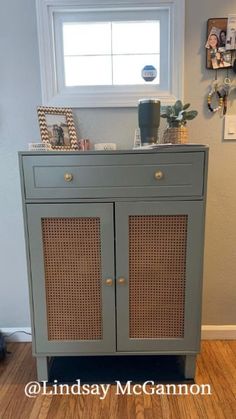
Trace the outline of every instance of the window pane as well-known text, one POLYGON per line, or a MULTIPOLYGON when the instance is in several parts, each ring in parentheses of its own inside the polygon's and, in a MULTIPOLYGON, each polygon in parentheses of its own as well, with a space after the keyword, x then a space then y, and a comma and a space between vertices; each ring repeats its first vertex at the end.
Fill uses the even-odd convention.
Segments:
POLYGON ((69 22, 63 24, 64 59, 65 65, 65 86, 119 85, 154 84, 160 84, 160 23, 157 19, 156 21, 134 21, 92 22, 69 22), (157 76, 154 81, 148 82, 143 79, 141 74, 142 70, 147 65, 153 65, 157 71, 157 76))
POLYGON ((65 82, 66 86, 71 86, 108 85, 112 85, 111 73, 112 75, 111 65, 111 61, 110 57, 104 56, 79 56, 77 57, 65 57, 65 82))
POLYGON ((159 54, 151 55, 119 55, 113 57, 113 84, 123 85, 142 84, 160 84, 160 59, 159 54), (141 74, 142 70, 146 65, 153 65, 157 70, 157 77, 151 82, 147 82, 142 78, 141 74))
POLYGON ((107 22, 98 23, 64 23, 63 26, 64 55, 84 55, 111 54, 111 23, 107 22))
POLYGON ((148 21, 142 22, 136 21, 138 22, 112 22, 112 36, 113 54, 124 54, 131 53, 135 54, 146 53, 148 54, 153 53, 160 53, 160 21, 148 21))

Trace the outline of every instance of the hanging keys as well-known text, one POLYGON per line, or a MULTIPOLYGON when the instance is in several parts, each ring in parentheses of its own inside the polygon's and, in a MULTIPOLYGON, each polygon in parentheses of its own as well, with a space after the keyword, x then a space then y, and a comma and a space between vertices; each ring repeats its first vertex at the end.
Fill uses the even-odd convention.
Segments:
POLYGON ((219 89, 218 81, 217 76, 217 70, 215 70, 215 78, 213 82, 212 83, 211 88, 208 94, 207 99, 207 105, 210 112, 215 113, 221 110, 223 105, 223 98, 222 94, 219 89), (219 105, 217 106, 212 106, 212 100, 214 96, 214 101, 219 105))
POLYGON ((230 78, 228 77, 228 73, 224 80, 223 91, 222 98, 223 96, 223 116, 225 116, 227 112, 228 98, 229 95, 232 82, 230 78))

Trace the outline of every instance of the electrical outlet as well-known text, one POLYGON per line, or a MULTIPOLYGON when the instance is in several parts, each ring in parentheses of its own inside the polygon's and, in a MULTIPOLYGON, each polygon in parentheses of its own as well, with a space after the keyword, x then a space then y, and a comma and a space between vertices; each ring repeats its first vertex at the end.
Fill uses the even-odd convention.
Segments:
POLYGON ((236 141, 236 115, 226 115, 224 119, 224 140, 231 140, 236 141))

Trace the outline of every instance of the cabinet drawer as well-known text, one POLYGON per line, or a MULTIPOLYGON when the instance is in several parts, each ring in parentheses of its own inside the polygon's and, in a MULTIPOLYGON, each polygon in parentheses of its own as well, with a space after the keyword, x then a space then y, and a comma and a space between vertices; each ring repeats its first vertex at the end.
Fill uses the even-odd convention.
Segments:
POLYGON ((124 153, 115 154, 88 154, 27 156, 23 156, 23 170, 25 185, 25 195, 27 199, 48 199, 79 198, 140 197, 192 196, 202 196, 203 190, 204 152, 166 153, 124 153))

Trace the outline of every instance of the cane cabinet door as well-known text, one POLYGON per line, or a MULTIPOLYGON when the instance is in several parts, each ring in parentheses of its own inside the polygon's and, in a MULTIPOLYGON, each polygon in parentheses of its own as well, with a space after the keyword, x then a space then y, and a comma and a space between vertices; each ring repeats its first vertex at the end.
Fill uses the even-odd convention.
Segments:
POLYGON ((36 353, 56 353, 111 352, 115 351, 114 261, 113 204, 96 204, 27 204, 29 249, 31 262, 31 281, 35 330, 36 353))
POLYGON ((199 328, 200 316, 202 262, 203 232, 203 203, 197 201, 167 202, 120 203, 116 204, 116 271, 117 319, 117 351, 167 351, 196 350, 200 338, 195 336, 199 328))

